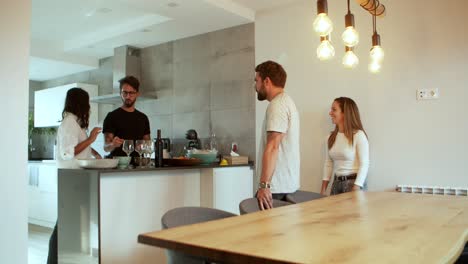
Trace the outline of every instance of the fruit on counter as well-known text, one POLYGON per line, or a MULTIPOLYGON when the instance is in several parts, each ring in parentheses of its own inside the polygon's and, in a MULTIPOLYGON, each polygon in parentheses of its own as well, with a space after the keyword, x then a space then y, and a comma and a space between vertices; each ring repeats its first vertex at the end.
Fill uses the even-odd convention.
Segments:
POLYGON ((226 159, 222 159, 220 163, 221 166, 224 166, 228 165, 228 161, 226 159))

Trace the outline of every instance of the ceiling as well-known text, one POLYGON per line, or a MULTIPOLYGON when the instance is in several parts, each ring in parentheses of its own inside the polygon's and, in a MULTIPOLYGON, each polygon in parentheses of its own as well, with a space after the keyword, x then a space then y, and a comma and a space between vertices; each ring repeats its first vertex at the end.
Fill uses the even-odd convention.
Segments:
POLYGON ((118 46, 129 45, 142 48, 191 36, 253 22, 255 18, 255 12, 288 4, 296 0, 123 0, 32 0, 30 80, 44 81, 75 73, 97 68, 99 64, 99 59, 113 55, 113 49, 118 46))

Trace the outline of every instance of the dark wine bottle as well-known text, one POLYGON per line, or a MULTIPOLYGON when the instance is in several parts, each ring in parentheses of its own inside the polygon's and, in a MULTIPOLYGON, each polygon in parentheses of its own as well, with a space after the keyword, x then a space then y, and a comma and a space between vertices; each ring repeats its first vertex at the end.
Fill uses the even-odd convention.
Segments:
POLYGON ((159 128, 157 131, 157 138, 155 144, 156 144, 155 149, 156 150, 155 165, 157 167, 162 167, 163 165, 163 145, 164 147, 163 141, 161 137, 161 131, 159 128))

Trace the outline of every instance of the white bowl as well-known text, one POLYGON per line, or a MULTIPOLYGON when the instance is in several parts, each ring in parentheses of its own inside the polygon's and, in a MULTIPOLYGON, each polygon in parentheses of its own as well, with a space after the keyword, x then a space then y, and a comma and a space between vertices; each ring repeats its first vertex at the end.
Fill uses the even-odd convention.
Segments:
POLYGON ((117 167, 119 160, 117 159, 81 159, 77 160, 79 166, 83 168, 94 169, 106 169, 113 168, 117 167))
POLYGON ((201 149, 193 149, 188 151, 189 154, 217 154, 217 150, 201 149))

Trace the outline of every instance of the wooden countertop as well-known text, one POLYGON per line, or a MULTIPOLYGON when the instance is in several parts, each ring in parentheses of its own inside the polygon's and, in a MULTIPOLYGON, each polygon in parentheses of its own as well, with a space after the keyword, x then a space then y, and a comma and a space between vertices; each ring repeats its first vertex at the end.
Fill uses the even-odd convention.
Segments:
POLYGON ((358 191, 320 199, 305 203, 287 206, 246 215, 139 235, 138 242, 168 249, 176 249, 186 253, 228 263, 450 263, 457 259, 468 239, 468 197, 414 194, 391 192, 362 192, 358 191))

